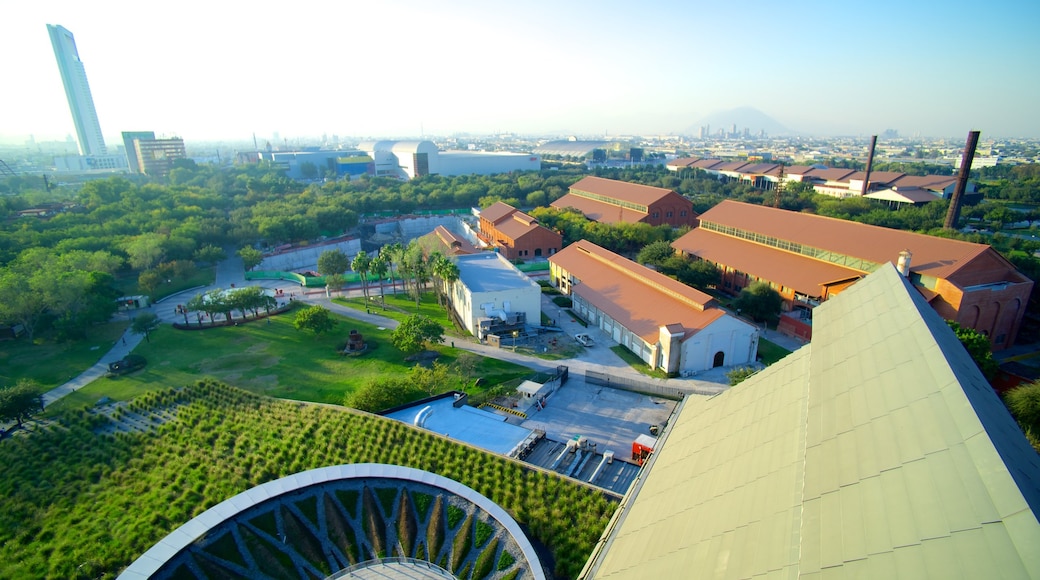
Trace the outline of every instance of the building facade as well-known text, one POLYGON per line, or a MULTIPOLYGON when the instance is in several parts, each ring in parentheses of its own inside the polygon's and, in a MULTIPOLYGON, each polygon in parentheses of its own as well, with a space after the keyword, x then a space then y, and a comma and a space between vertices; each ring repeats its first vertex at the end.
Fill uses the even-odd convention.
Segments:
POLYGON ((811 335, 811 310, 886 263, 906 262, 909 279, 941 316, 989 336, 994 351, 1012 346, 1021 324, 1033 283, 990 246, 918 234, 814 215, 725 200, 700 216, 700 225, 671 244, 678 252, 711 262, 723 273, 721 289, 733 295, 757 280, 766 282, 783 297, 789 317, 781 317, 781 330, 808 339, 811 335))
POLYGON ((168 139, 134 139, 134 148, 139 172, 149 176, 167 176, 175 160, 187 158, 183 138, 170 138, 168 139))
POLYGON ((572 185, 567 194, 549 205, 559 209, 574 208, 591 220, 604 223, 645 223, 653 226, 668 225, 674 227, 695 226, 697 218, 692 202, 672 190, 591 176, 587 176, 572 185))
POLYGON ((75 127, 80 154, 84 156, 105 156, 107 152, 82 60, 80 59, 72 32, 59 25, 47 24, 47 28, 56 59, 75 127))
POLYGON ((141 173, 140 164, 137 157, 137 149, 134 143, 135 140, 155 140, 155 135, 153 131, 136 131, 132 132, 122 132, 121 135, 124 146, 124 151, 128 168, 131 173, 141 173))
POLYGON ((497 202, 479 213, 479 227, 481 238, 509 260, 527 260, 545 258, 553 255, 562 248, 562 235, 539 224, 535 218, 502 202, 497 202))
POLYGON ((522 331, 526 324, 541 325, 541 288, 502 256, 491 252, 483 252, 478 254, 456 256, 454 260, 459 269, 459 279, 448 288, 448 295, 457 316, 466 329, 480 340, 484 340, 488 334, 495 334, 502 329, 522 331))
POLYGON ((572 298, 574 311, 642 359, 652 368, 675 374, 690 374, 718 367, 749 364, 756 360, 759 333, 756 327, 725 312, 712 297, 582 239, 549 259, 551 283, 572 298))

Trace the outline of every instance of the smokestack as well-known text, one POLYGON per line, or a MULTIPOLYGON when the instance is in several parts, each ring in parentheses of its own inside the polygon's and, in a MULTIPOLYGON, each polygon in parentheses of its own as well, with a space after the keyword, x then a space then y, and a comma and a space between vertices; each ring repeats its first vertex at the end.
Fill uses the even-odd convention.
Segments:
POLYGON ((861 196, 865 196, 868 192, 869 182, 875 150, 877 138, 877 135, 873 135, 871 138, 865 174, 863 184, 861 190, 861 196))
POLYGON ((898 260, 896 266, 899 273, 904 277, 909 277, 912 253, 908 250, 904 250, 899 253, 898 260))
POLYGON ((970 130, 962 156, 961 164, 955 188, 945 220, 944 225, 944 229, 956 229, 960 213, 960 207, 963 202, 963 197, 966 187, 980 132, 970 130))

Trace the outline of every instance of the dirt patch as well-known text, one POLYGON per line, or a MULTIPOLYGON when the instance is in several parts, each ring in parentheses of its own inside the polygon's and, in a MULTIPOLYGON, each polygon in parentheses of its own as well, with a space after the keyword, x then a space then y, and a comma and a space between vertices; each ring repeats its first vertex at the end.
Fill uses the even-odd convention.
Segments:
POLYGON ((440 355, 435 351, 425 350, 410 356, 405 359, 407 362, 417 364, 425 368, 430 368, 440 355))

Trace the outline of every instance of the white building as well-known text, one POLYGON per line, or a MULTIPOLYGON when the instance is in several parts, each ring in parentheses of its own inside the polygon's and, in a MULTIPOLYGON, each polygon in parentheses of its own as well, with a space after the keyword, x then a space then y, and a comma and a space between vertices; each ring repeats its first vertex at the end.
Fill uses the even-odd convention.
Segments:
POLYGON ((646 362, 651 368, 677 374, 688 374, 716 368, 749 364, 756 361, 759 335, 758 328, 727 313, 708 295, 584 240, 580 240, 549 258, 551 282, 572 298, 574 311, 646 362))
POLYGON ((459 280, 453 284, 448 293, 455 311, 468 331, 482 341, 488 333, 495 334, 495 327, 522 327, 523 323, 518 316, 521 312, 528 325, 541 325, 541 288, 501 255, 493 252, 483 252, 478 254, 458 256, 454 258, 459 270, 459 280))
POLYGON ((474 174, 482 175, 523 170, 540 170, 540 159, 537 155, 493 152, 451 151, 441 152, 434 143, 427 141, 370 141, 360 143, 357 148, 374 159, 375 176, 410 179, 427 175, 439 175, 448 176, 474 174))

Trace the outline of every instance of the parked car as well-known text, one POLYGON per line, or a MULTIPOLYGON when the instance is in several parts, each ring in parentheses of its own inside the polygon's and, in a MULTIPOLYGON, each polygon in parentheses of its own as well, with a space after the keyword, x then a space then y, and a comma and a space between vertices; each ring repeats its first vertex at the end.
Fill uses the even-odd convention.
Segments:
POLYGON ((574 335, 575 340, 580 344, 586 347, 590 347, 594 345, 594 341, 589 334, 582 333, 574 335))
POLYGON ((146 366, 147 362, 145 358, 139 355, 129 354, 124 359, 108 364, 109 371, 107 376, 112 377, 138 370, 146 366))

